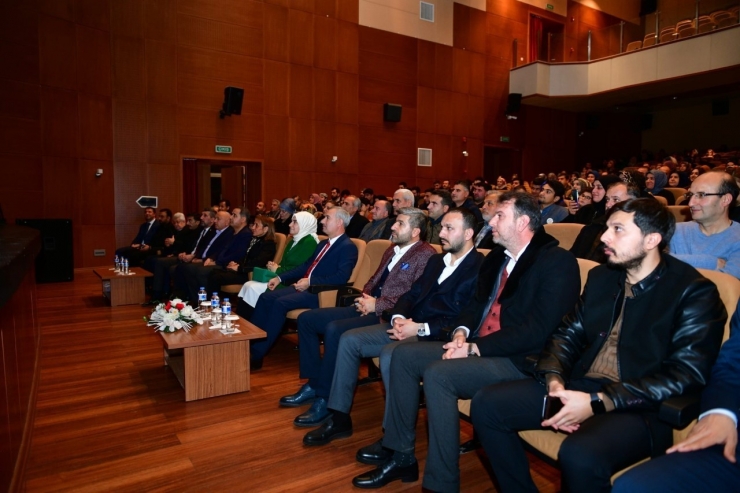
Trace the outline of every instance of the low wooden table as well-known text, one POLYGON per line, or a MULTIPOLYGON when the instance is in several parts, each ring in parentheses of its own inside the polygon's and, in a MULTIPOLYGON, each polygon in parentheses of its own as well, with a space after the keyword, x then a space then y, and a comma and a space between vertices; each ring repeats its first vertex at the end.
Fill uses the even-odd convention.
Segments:
POLYGON ((120 274, 109 268, 98 268, 94 269, 94 273, 101 279, 102 283, 103 296, 108 299, 112 307, 124 305, 139 304, 145 302, 145 278, 154 276, 151 272, 141 268, 135 267, 129 269, 130 273, 129 275, 120 274))
POLYGON ((224 334, 218 329, 210 329, 210 323, 206 321, 203 325, 196 325, 188 332, 181 330, 174 333, 158 332, 163 340, 164 350, 164 365, 170 367, 185 391, 185 400, 189 401, 247 391, 250 391, 250 340, 266 337, 266 333, 239 316, 239 320, 232 322, 242 333, 224 334))

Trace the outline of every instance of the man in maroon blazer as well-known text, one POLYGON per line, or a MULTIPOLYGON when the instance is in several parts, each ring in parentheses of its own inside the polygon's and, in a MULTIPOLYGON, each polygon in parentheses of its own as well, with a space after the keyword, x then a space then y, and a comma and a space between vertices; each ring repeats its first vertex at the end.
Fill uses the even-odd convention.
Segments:
MULTIPOLYGON (((315 309, 301 314, 298 319, 298 327, 300 354, 300 377, 310 379, 296 394, 280 398, 280 405, 286 407, 297 407, 313 401, 317 398, 325 404, 329 396, 340 336, 350 329, 380 324, 383 311, 392 308, 400 298, 422 274, 429 258, 435 253, 434 248, 420 239, 426 236, 426 217, 420 209, 402 208, 392 228, 392 245, 385 252, 377 270, 364 287, 362 295, 357 298, 353 306, 315 309), (323 360, 321 356, 319 335, 323 335, 324 343, 323 360)), ((295 424, 299 426, 317 426, 325 416, 317 416, 318 423, 314 423, 314 413, 308 412, 309 418, 303 415, 296 418, 295 424)))

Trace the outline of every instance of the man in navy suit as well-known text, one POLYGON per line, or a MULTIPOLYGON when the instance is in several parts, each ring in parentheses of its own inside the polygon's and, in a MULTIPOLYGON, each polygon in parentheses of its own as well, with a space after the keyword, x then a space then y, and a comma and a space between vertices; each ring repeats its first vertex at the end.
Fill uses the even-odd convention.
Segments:
POLYGON ((392 378, 387 394, 385 434, 382 440, 359 450, 356 457, 359 462, 379 465, 376 469, 356 478, 353 482, 358 487, 380 487, 395 479, 414 480, 418 479, 418 464, 414 456, 415 427, 419 404, 419 383, 423 380, 428 412, 429 430, 429 448, 423 486, 436 491, 459 491, 459 429, 458 398, 469 399, 480 389, 493 383, 526 378, 525 361, 529 355, 537 354, 562 317, 576 304, 580 290, 579 268, 574 256, 558 246, 557 240, 543 231, 538 203, 531 195, 520 192, 506 192, 500 196, 490 216, 489 224, 496 246, 486 257, 481 267, 474 295, 465 300, 464 309, 448 324, 453 330, 451 343, 427 342, 399 347, 394 353, 390 371, 392 378))
POLYGON ((142 252, 143 247, 147 249, 159 228, 160 224, 156 219, 156 210, 150 206, 145 209, 145 221, 140 227, 136 236, 132 241, 130 246, 119 248, 115 253, 120 257, 128 258, 130 266, 136 266, 142 261, 145 256, 142 252))
POLYGON ((667 450, 668 454, 639 466, 617 479, 612 493, 684 492, 713 491, 717 492, 736 491, 740 486, 740 466, 737 461, 737 456, 740 451, 738 444, 738 417, 740 413, 740 310, 736 309, 731 322, 731 338, 723 345, 712 371, 709 384, 703 392, 701 402, 702 414, 686 439, 667 450))
POLYGON ((347 283, 356 264, 358 257, 357 247, 345 233, 345 229, 350 220, 349 214, 341 208, 335 208, 325 211, 324 217, 321 222, 328 239, 319 243, 313 255, 304 263, 268 281, 268 290, 259 297, 251 322, 267 333, 266 339, 253 342, 251 349, 251 369, 261 369, 263 358, 279 336, 286 314, 293 309, 306 308, 319 308, 318 294, 309 293, 308 288, 313 285, 341 285, 347 283), (281 283, 288 287, 278 290, 274 289, 281 283))
POLYGON ((473 248, 474 231, 477 223, 474 215, 465 209, 455 209, 444 215, 440 236, 445 254, 437 254, 430 257, 421 276, 408 292, 403 295, 389 312, 390 322, 350 330, 343 334, 340 340, 335 369, 327 407, 331 416, 321 427, 306 434, 303 442, 307 445, 324 445, 334 439, 347 437, 352 435, 351 409, 361 358, 381 356, 381 372, 386 380, 392 353, 397 349, 419 340, 431 340, 443 338, 443 330, 459 313, 474 293, 480 265, 484 257, 473 248))

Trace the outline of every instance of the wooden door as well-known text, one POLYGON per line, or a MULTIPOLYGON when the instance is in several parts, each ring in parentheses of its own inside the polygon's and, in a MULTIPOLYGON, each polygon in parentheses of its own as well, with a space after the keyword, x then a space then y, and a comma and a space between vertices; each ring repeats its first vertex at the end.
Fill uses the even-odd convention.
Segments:
POLYGON ((221 168, 221 195, 223 200, 229 200, 232 207, 241 207, 246 203, 245 190, 245 171, 244 166, 230 166, 221 168))

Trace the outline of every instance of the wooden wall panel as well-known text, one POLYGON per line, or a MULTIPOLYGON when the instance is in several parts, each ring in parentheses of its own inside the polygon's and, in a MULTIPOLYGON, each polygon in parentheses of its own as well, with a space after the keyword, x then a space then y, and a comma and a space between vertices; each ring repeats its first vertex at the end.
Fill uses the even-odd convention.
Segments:
POLYGON ((452 93, 448 91, 436 90, 435 93, 435 109, 436 133, 449 135, 452 131, 452 93))
POLYGON ((469 53, 470 61, 470 81, 468 93, 473 96, 485 96, 485 80, 486 56, 478 53, 473 53, 469 53))
POLYGON ((280 6, 265 4, 264 9, 264 35, 263 39, 264 47, 264 58, 269 59, 286 62, 288 59, 288 9, 280 6))
POLYGON ((110 0, 74 0, 74 19, 76 23, 97 29, 108 31, 110 30, 110 0))
POLYGON ((359 52, 360 74, 361 77, 367 77, 401 84, 416 85, 417 77, 417 67, 415 61, 409 62, 403 60, 390 57, 382 54, 362 50, 359 52))
POLYGON ((317 172, 326 172, 331 173, 337 165, 344 167, 344 160, 349 156, 344 153, 340 154, 337 149, 337 144, 335 124, 333 122, 321 121, 316 121, 314 125, 314 132, 313 139, 315 147, 314 152, 314 160, 313 169, 317 172), (336 164, 331 162, 332 157, 336 155, 342 160, 336 164))
POLYGON ((25 83, 7 79, 0 79, 0 93, 7 96, 0 99, 0 115, 8 117, 22 118, 36 120, 40 120, 40 87, 37 85, 25 83))
POLYGON ((517 1, 509 1, 487 0, 487 7, 486 9, 490 17, 491 15, 508 20, 526 23, 528 14, 528 7, 527 5, 517 1))
POLYGON ((76 30, 77 48, 77 87, 79 91, 92 93, 111 97, 111 55, 110 36, 108 32, 77 25, 76 30))
MULTIPOLYGON (((177 104, 177 50, 176 45, 166 42, 151 40, 146 40, 145 50, 146 56, 146 78, 147 100, 167 104, 177 104)), ((216 102, 214 108, 218 108, 218 102, 216 102)))
POLYGON ((411 154, 416 155, 416 149, 415 145, 416 141, 415 134, 411 132, 394 131, 383 128, 365 126, 361 126, 360 131, 359 148, 361 151, 370 150, 376 150, 389 153, 404 154, 411 154))
POLYGON ((224 22, 228 22, 244 26, 258 29, 262 29, 262 13, 263 3, 255 0, 178 0, 178 12, 224 22))
MULTIPOLYGON (((115 225, 137 225, 143 222, 143 211, 135 202, 140 196, 146 194, 148 187, 147 167, 146 163, 128 162, 114 162, 115 215, 115 225)), ((119 246, 127 244, 136 235, 136 229, 128 231, 117 228, 117 242, 119 246), (122 243, 120 237, 123 233, 125 239, 122 243)))
POLYGON ((143 25, 144 37, 150 40, 157 40, 171 42, 173 43, 177 41, 177 0, 144 1, 143 10, 144 25, 143 25))
POLYGON ((468 135, 473 138, 484 140, 485 117, 486 111, 486 100, 481 97, 470 96, 469 101, 469 111, 468 115, 469 123, 468 135))
POLYGON ((384 122, 383 117, 383 104, 379 103, 373 103, 365 101, 360 101, 359 112, 359 124, 363 126, 373 126, 382 127, 390 130, 415 132, 417 129, 417 112, 416 108, 408 106, 402 107, 402 116, 400 122, 384 122))
POLYGON ((487 13, 470 7, 469 26, 469 36, 467 48, 468 51, 484 54, 486 53, 486 29, 487 13))
POLYGON ((419 132, 435 133, 436 129, 435 90, 427 87, 419 86, 417 93, 418 98, 417 111, 417 128, 419 132))
POLYGON ((229 23, 221 22, 180 14, 177 18, 178 41, 179 45, 239 54, 254 57, 261 57, 263 50, 262 30, 250 28, 229 23))
MULTIPOLYGON (((35 191, 39 192, 43 190, 43 181, 42 158, 30 156, 10 156, 0 155, 0 189, 4 198, 6 192, 12 190, 35 191)), ((3 200, 3 205, 6 205, 5 200, 3 200)), ((22 207, 27 204, 21 204, 22 207)))
POLYGON ((396 84, 379 80, 366 78, 360 78, 359 87, 360 101, 380 103, 389 103, 400 104, 404 107, 416 107, 416 87, 414 86, 396 84))
POLYGON ((448 179, 454 181, 457 175, 454 173, 452 163, 452 138, 448 135, 440 135, 435 135, 435 140, 433 156, 433 168, 436 168, 435 179, 443 180, 448 179))
POLYGON ((112 161, 113 153, 113 131, 112 100, 108 97, 79 93, 78 98, 79 130, 79 156, 86 159, 103 160, 112 161))
MULTIPOLYGON (((264 119, 265 135, 264 147, 265 149, 265 169, 278 170, 288 170, 289 152, 288 147, 286 144, 286 137, 289 132, 289 119, 284 116, 265 115, 264 119)), ((264 173, 262 178, 265 179, 264 173)))
POLYGON ((468 93, 470 88, 471 58, 466 50, 455 48, 453 51, 453 90, 457 92, 468 93))
POLYGON ((360 26, 360 36, 359 49, 362 51, 367 51, 395 58, 409 62, 415 63, 417 59, 417 39, 398 34, 362 26, 360 26))
POLYGON ((180 179, 181 175, 179 165, 151 165, 148 167, 149 177, 149 186, 148 193, 159 197, 159 206, 169 208, 174 212, 180 209, 182 184, 180 179))
POLYGON ((359 129, 357 125, 338 124, 335 129, 336 141, 336 154, 340 159, 337 164, 342 173, 352 176, 357 176, 360 172, 358 160, 359 148, 359 129))
POLYGON ((289 143, 289 168, 291 171, 304 170, 309 164, 314 162, 314 150, 313 146, 314 126, 314 121, 305 119, 289 118, 289 131, 288 135, 289 143))
MULTIPOLYGON (((152 103, 147 104, 147 123, 148 147, 147 162, 151 164, 178 164, 179 160, 178 149, 177 118, 177 106, 152 103)), ((214 111, 213 117, 217 118, 214 111)))
POLYGON ((435 87, 435 51, 436 53, 435 43, 418 39, 417 47, 418 51, 417 76, 417 85, 427 87, 431 88, 435 87))
POLYGON ((329 121, 336 121, 337 99, 337 95, 336 72, 325 70, 313 69, 313 90, 314 116, 316 120, 329 121))
POLYGON ((116 36, 125 36, 139 38, 143 38, 143 8, 144 0, 111 0, 111 31, 116 36))
POLYGON ((70 89, 77 89, 77 83, 76 36, 74 23, 56 18, 42 15, 39 19, 39 39, 40 79, 42 84, 70 89))
POLYGON ((23 45, 8 41, 0 41, 0 59, 5 63, 0 64, 0 78, 20 81, 34 84, 38 84, 40 76, 39 61, 39 48, 29 45, 23 45))
POLYGON ((212 159, 218 159, 224 155, 215 154, 215 145, 229 145, 233 146, 233 151, 228 159, 235 160, 260 161, 264 159, 264 148, 263 143, 240 140, 235 139, 224 142, 224 138, 211 138, 180 135, 179 140, 180 145, 179 148, 180 154, 184 156, 195 156, 208 157, 212 159))
POLYGON ((337 69, 344 72, 358 73, 359 67, 358 59, 359 47, 359 30, 358 25, 340 21, 338 22, 337 41, 337 69))
POLYGON ((146 86, 145 59, 145 45, 144 40, 140 39, 118 37, 113 39, 113 96, 120 99, 143 100, 146 96, 146 86))
POLYGON ((38 33, 38 21, 39 17, 35 9, 13 8, 9 5, 3 5, 0 9, 0 39, 27 46, 38 47, 39 40, 38 33))
POLYGON ((289 57, 289 61, 294 64, 313 65, 313 51, 314 31, 313 24, 314 16, 306 12, 295 10, 290 10, 288 17, 289 57))
MULTIPOLYGON (((263 101, 270 101, 275 105, 279 103, 276 99, 270 99, 264 94, 261 85, 253 85, 243 84, 233 81, 225 81, 213 79, 178 77, 177 82, 177 104, 182 107, 196 107, 210 110, 216 113, 221 109, 224 98, 224 88, 228 86, 237 86, 244 89, 244 97, 242 105, 242 112, 262 114, 264 110, 263 101)), ((275 91, 280 89, 273 84, 280 86, 279 80, 271 75, 271 62, 266 62, 266 70, 265 74, 266 82, 265 86, 275 91)), ((287 92, 287 74, 282 82, 283 88, 287 92)), ((287 93, 282 96, 283 102, 287 107, 287 93)), ((287 71, 287 65, 282 65, 287 71)), ((287 108, 283 111, 287 115, 287 108)))
POLYGON ((466 6, 457 3, 453 3, 453 45, 455 48, 464 49, 468 48, 470 41, 470 13, 471 9, 466 6))
POLYGON ((359 2, 351 1, 350 2, 338 0, 337 5, 337 17, 342 20, 357 24, 359 21, 359 2))
POLYGON ((92 267, 99 266, 105 262, 109 262, 117 247, 126 245, 134 236, 129 234, 123 243, 116 243, 116 228, 112 225, 89 225, 82 227, 75 227, 74 230, 75 243, 80 244, 75 253, 79 252, 79 256, 75 255, 75 264, 81 267, 92 267), (103 258, 94 256, 94 249, 106 249, 107 257, 103 258))
POLYGON ((337 7, 336 9, 337 0, 315 0, 315 5, 314 10, 315 14, 322 16, 335 17, 336 15, 337 7))
POLYGON ((413 176, 416 165, 416 153, 412 154, 403 154, 383 152, 379 150, 372 149, 368 150, 360 150, 358 157, 358 164, 359 168, 362 172, 363 177, 368 177, 377 176, 381 177, 385 186, 381 187, 374 187, 375 190, 387 190, 391 193, 399 181, 409 181, 409 176, 413 176))
POLYGON ((353 74, 338 72, 336 79, 336 122, 343 123, 356 124, 358 121, 359 81, 358 76, 353 74))
POLYGON ((313 118, 313 72, 311 67, 296 65, 292 65, 290 69, 289 104, 289 115, 293 118, 298 118, 309 119, 313 118))
POLYGON ((464 137, 469 135, 469 121, 470 117, 469 98, 468 94, 454 92, 456 93, 452 93, 451 103, 452 109, 452 135, 464 137))
POLYGON ((315 67, 331 70, 337 70, 337 23, 336 19, 330 17, 314 16, 314 59, 313 63, 315 67))
POLYGON ((70 193, 70 190, 75 190, 78 185, 79 179, 78 162, 76 158, 60 157, 43 157, 43 168, 44 218, 65 218, 70 219, 75 223, 79 222, 79 201, 80 195, 76 193, 70 193))
POLYGON ((30 120, 11 118, 0 115, 0 148, 3 155, 35 155, 39 156, 42 154, 41 137, 41 131, 39 122, 30 120))
POLYGON ((114 162, 141 163, 146 162, 147 143, 146 110, 146 104, 139 102, 114 100, 114 162))
POLYGON ((81 193, 79 206, 81 211, 79 225, 89 225, 110 226, 115 224, 115 196, 113 163, 109 161, 91 160, 79 160, 79 179, 78 186, 81 193), (99 177, 95 176, 98 169, 103 169, 103 175, 99 177))
POLYGON ((263 143, 265 133, 262 115, 243 113, 239 116, 221 119, 216 111, 179 107, 177 111, 177 130, 180 135, 184 135, 250 141, 263 143))
POLYGON ((39 0, 37 8, 39 12, 71 21, 74 17, 74 0, 39 0))
POLYGON ((78 131, 79 127, 78 110, 78 98, 76 92, 60 89, 42 87, 41 96, 42 129, 43 141, 43 150, 45 155, 54 156, 78 157, 78 131))
POLYGON ((234 54, 186 47, 179 47, 178 52, 178 77, 202 77, 206 75, 210 78, 226 80, 235 80, 241 83, 252 84, 261 84, 263 79, 262 60, 255 58, 234 54))
POLYGON ((435 47, 435 82, 436 80, 435 89, 452 90, 453 86, 453 48, 447 46, 436 44, 435 47))

